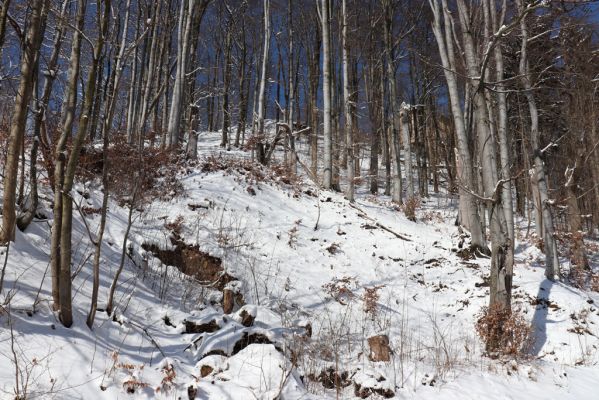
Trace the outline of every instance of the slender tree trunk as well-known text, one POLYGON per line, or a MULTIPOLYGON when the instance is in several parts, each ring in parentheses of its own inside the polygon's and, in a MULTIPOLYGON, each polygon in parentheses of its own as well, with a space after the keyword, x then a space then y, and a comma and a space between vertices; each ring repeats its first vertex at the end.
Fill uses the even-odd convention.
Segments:
POLYGON ((460 189, 460 223, 470 231, 472 239, 471 248, 486 252, 486 241, 483 232, 477 204, 473 192, 477 191, 474 182, 473 165, 466 132, 464 116, 460 101, 457 78, 457 74, 452 29, 452 18, 449 12, 446 0, 442 0, 442 4, 437 0, 428 0, 434 17, 433 26, 433 32, 436 39, 447 85, 450 103, 450 107, 456 132, 457 146, 456 156, 457 176, 460 189), (444 28, 443 30, 441 19, 442 12, 444 28))
POLYGON ((259 86, 257 108, 257 113, 256 130, 252 135, 257 136, 256 151, 258 161, 263 164, 266 162, 266 157, 264 145, 264 130, 265 108, 265 96, 267 76, 267 70, 269 59, 270 37, 270 0, 264 0, 264 31, 263 54, 261 66, 261 74, 259 86))
MULTIPOLYGON (((136 184, 132 195, 132 199, 129 210, 128 214, 127 225, 124 236, 123 241, 119 266, 113 279, 112 283, 110 287, 108 301, 107 299, 106 313, 110 316, 112 315, 114 308, 114 296, 116 289, 118 285, 118 281, 124 267, 127 250, 127 244, 129 235, 133 220, 133 212, 135 208, 135 204, 138 198, 138 184, 136 184)), ((139 182, 140 178, 136 181, 139 182)))
POLYGON ((332 148, 331 113, 331 89, 330 38, 330 26, 329 7, 328 0, 321 0, 321 13, 320 11, 323 48, 323 135, 324 139, 323 160, 324 164, 323 185, 324 189, 331 189, 333 181, 332 148))
POLYGON ((238 74, 239 86, 239 116, 234 145, 235 147, 239 148, 241 132, 245 132, 246 127, 247 107, 247 99, 245 87, 246 85, 246 76, 247 52, 246 33, 244 15, 241 20, 242 27, 241 50, 241 58, 239 62, 239 70, 238 74))
POLYGON ((182 0, 179 16, 177 42, 177 64, 174 84, 172 93, 167 137, 169 141, 169 146, 174 147, 178 145, 181 138, 180 129, 181 120, 183 112, 183 100, 185 91, 186 73, 186 69, 193 14, 196 1, 192 0, 182 0))
POLYGON ((189 139, 186 157, 193 160, 197 159, 197 149, 198 141, 200 116, 200 112, 199 107, 195 106, 191 106, 190 115, 190 126, 189 139))
POLYGON ((586 253, 583 235, 583 229, 580 208, 578 204, 577 175, 576 166, 568 168, 565 175, 567 180, 565 185, 567 197, 567 212, 568 224, 570 228, 571 240, 571 244, 570 248, 571 254, 571 263, 580 269, 588 270, 590 267, 586 253))
POLYGON ((353 120, 350 95, 350 81, 348 69, 350 45, 348 41, 348 37, 347 28, 348 24, 346 0, 342 0, 342 17, 343 21, 342 30, 342 57, 343 79, 343 95, 344 101, 346 149, 347 157, 347 175, 348 185, 346 195, 350 202, 354 202, 355 182, 354 184, 355 165, 353 135, 353 120))
POLYGON ((231 73, 231 58, 232 34, 233 16, 229 14, 229 18, 227 23, 225 45, 225 50, 223 80, 223 92, 222 115, 222 132, 221 147, 230 148, 229 139, 230 116, 229 103, 229 96, 231 73))
POLYGON ((390 100, 391 124, 391 139, 393 154, 393 162, 394 171, 393 178, 392 201, 399 204, 402 204, 402 194, 403 190, 402 185, 401 154, 399 134, 400 130, 400 109, 397 92, 396 76, 395 71, 396 71, 392 33, 393 12, 390 0, 385 0, 383 4, 385 8, 385 23, 384 27, 385 41, 385 51, 387 66, 387 76, 389 88, 390 100))
POLYGON ((316 33, 313 49, 311 53, 309 69, 309 86, 310 98, 308 110, 311 131, 310 132, 310 143, 311 171, 313 176, 317 176, 318 172, 318 134, 319 130, 318 115, 318 107, 317 102, 320 71, 320 62, 321 36, 316 33))
POLYGON ((469 20, 467 16, 470 12, 464 0, 458 0, 458 12, 462 28, 463 46, 468 73, 472 77, 469 81, 474 97, 474 114, 479 155, 481 161, 483 194, 488 199, 493 199, 487 202, 489 209, 489 223, 491 242, 490 305, 499 305, 510 310, 513 267, 513 252, 501 201, 501 193, 502 187, 497 169, 495 141, 490 124, 491 118, 488 112, 489 108, 483 89, 479 90, 480 81, 484 76, 479 69, 480 64, 475 47, 475 42, 469 20))
POLYGON ((5 37, 6 31, 6 24, 8 15, 8 11, 10 6, 11 0, 4 0, 2 7, 0 10, 0 60, 2 57, 2 50, 4 46, 5 37))
MULTIPOLYGON (((86 85, 85 97, 82 105, 77 134, 73 140, 71 151, 65 171, 62 189, 62 216, 60 242, 60 262, 61 266, 60 285, 60 302, 61 320, 64 326, 68 327, 72 326, 71 283, 71 247, 73 202, 71 191, 73 187, 76 168, 81 150, 87 131, 90 119, 100 57, 102 53, 106 34, 107 34, 111 8, 111 0, 104 0, 104 10, 102 14, 98 9, 98 18, 97 23, 100 28, 99 36, 93 50, 93 58, 86 85)), ((85 15, 85 5, 81 5, 85 15)))
POLYGON ((403 102, 400 111, 401 128, 402 132, 404 148, 404 162, 406 182, 406 198, 411 200, 414 196, 414 190, 412 166, 411 134, 410 133, 410 121, 411 107, 403 102))
POLYGON ((90 309, 87 318, 86 323, 90 330, 92 329, 97 309, 97 305, 100 282, 100 266, 101 248, 106 224, 109 193, 108 171, 109 165, 108 155, 109 149, 109 140, 108 131, 106 131, 103 140, 103 158, 102 177, 103 193, 100 224, 95 246, 93 265, 93 282, 90 309))
MULTIPOLYGON (((41 44, 42 32, 48 10, 48 0, 34 0, 30 2, 31 14, 23 48, 21 64, 19 86, 16 94, 9 135, 7 156, 4 168, 5 173, 4 180, 4 193, 2 209, 2 225, 0 229, 0 243, 5 243, 9 241, 14 241, 15 237, 16 216, 15 203, 19 158, 19 154, 23 144, 29 103, 31 98, 33 86, 33 76, 35 71, 36 57, 41 44)), ((9 5, 5 3, 6 8, 9 5)))
MULTIPOLYGON (((548 193, 548 185, 542 151, 540 147, 539 132, 538 111, 536 101, 532 89, 532 85, 527 55, 528 33, 526 18, 522 18, 520 22, 521 35, 522 37, 519 70, 521 78, 520 78, 528 104, 530 117, 530 142, 532 149, 534 172, 532 177, 533 181, 533 190, 535 190, 540 204, 540 210, 543 222, 544 233, 543 237, 546 262, 545 271, 546 277, 551 280, 555 279, 555 275, 559 270, 559 264, 557 247, 554 235, 553 219, 549 208, 550 204, 548 193)), ((522 0, 517 0, 518 7, 521 13, 525 10, 522 0)))

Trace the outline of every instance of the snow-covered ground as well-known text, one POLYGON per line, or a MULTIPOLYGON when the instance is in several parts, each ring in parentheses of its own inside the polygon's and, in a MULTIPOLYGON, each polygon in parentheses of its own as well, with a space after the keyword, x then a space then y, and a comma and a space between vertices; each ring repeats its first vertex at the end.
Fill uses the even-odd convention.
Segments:
MULTIPOLYGON (((486 358, 474 328, 480 310, 489 300, 484 278, 490 269, 488 259, 465 260, 455 253, 461 239, 454 224, 455 202, 444 195, 429 197, 418 210, 416 223, 409 220, 384 196, 372 197, 360 186, 355 206, 350 206, 342 194, 320 190, 305 177, 302 184, 286 184, 279 175, 247 165, 248 153, 220 150, 218 133, 200 134, 200 161, 180 170, 184 194, 168 201, 156 201, 135 213, 127 259, 117 295, 114 320, 99 311, 93 331, 84 324, 90 301, 93 246, 80 215, 75 220, 73 275, 74 326, 64 329, 51 310, 49 251, 51 221, 37 221, 10 246, 3 302, 9 295, 10 304, 0 310, 0 398, 14 399, 16 386, 28 392, 28 398, 89 399, 143 398, 270 399, 352 398, 362 395, 423 399, 596 399, 599 382, 598 351, 599 295, 543 279, 542 254, 519 234, 514 279, 514 306, 521 309, 534 332, 529 359, 505 362, 486 358), (217 285, 207 288, 141 248, 146 243, 161 249, 173 249, 170 229, 179 222, 181 240, 221 260, 227 274, 238 279, 226 286, 242 294, 245 305, 224 316, 217 285), (392 352, 390 362, 370 362, 368 338, 381 334, 388 335, 392 352), (189 333, 189 326, 204 326, 205 333, 189 333), (336 370, 342 389, 330 384, 336 370)), ((111 282, 120 259, 128 210, 111 201, 102 254, 100 308, 104 307, 111 282)), ((91 208, 99 207, 102 193, 92 184, 78 184, 76 201, 91 208)), ((50 217, 50 191, 44 187, 42 206, 50 217)), ((94 233, 100 216, 92 214, 85 218, 94 233)))

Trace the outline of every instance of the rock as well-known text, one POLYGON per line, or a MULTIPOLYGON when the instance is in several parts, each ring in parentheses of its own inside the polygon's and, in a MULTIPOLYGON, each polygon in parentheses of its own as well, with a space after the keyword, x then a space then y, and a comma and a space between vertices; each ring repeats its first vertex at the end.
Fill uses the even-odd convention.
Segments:
POLYGON ((364 399, 368 397, 373 394, 377 394, 385 398, 393 398, 396 394, 390 389, 374 388, 364 387, 354 382, 354 392, 355 396, 364 399))
POLYGON ((354 385, 354 396, 364 399, 374 394, 378 395, 384 398, 391 398, 395 396, 392 383, 385 377, 381 371, 368 369, 366 370, 361 370, 356 372, 353 377, 354 385))
POLYGON ((231 281, 224 287, 223 292, 223 312, 226 314, 233 312, 236 307, 240 307, 245 304, 242 293, 242 283, 239 281, 231 281))
POLYGON ((313 374, 308 375, 308 379, 314 381, 319 382, 327 389, 343 388, 348 386, 352 383, 349 379, 349 374, 347 371, 337 372, 334 367, 330 367, 322 371, 318 376, 313 374))
POLYGON ((196 398, 198 390, 197 389, 195 386, 189 386, 187 389, 188 398, 189 400, 193 400, 196 398))
POLYGON ((242 309, 240 313, 241 323, 243 326, 248 327, 252 326, 254 322, 256 317, 249 312, 245 309, 242 309))
POLYGON ((231 355, 235 355, 243 349, 252 344, 273 344, 266 335, 257 332, 253 333, 244 332, 241 338, 235 344, 233 348, 231 355))
POLYGON ((226 363, 227 357, 222 355, 217 355, 216 354, 205 357, 197 363, 195 367, 199 372, 200 377, 204 378, 216 371, 217 372, 221 371, 226 363))
POLYGON ((230 289, 224 289, 223 294, 223 313, 228 314, 232 312, 234 307, 234 292, 230 289))
POLYGON ((372 361, 377 362, 381 361, 385 362, 389 362, 390 358, 391 350, 389 344, 389 339, 387 335, 378 335, 369 338, 368 343, 370 348, 370 352, 369 359, 372 361))
POLYGON ((213 372, 214 369, 211 366, 207 365, 202 365, 200 369, 200 376, 203 378, 209 375, 213 372))
POLYGON ((205 333, 211 333, 215 332, 221 328, 216 321, 217 320, 212 320, 206 323, 198 324, 192 321, 184 320, 185 328, 184 333, 190 334, 205 333))
POLYGON ((312 336, 312 326, 310 322, 306 322, 304 326, 303 327, 305 330, 305 337, 307 338, 311 338, 312 336))

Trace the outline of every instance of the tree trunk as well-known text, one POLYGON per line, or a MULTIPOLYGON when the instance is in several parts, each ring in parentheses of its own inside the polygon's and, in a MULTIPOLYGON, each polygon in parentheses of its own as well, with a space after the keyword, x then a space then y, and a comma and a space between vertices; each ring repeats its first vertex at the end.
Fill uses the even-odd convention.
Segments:
POLYGON ((414 196, 414 190, 412 166, 411 136, 410 131, 410 121, 411 107, 403 102, 400 111, 401 128, 404 147, 404 161, 406 184, 406 198, 411 200, 414 196))
POLYGON ((328 0, 321 0, 321 11, 320 15, 321 19, 323 50, 323 135, 324 139, 323 158, 324 165, 323 178, 323 189, 331 189, 333 182, 332 142, 331 119, 331 71, 330 56, 331 52, 330 47, 330 26, 329 7, 328 0))
POLYGON ((455 127, 457 143, 456 162, 460 197, 459 204, 460 223, 471 232, 471 248, 486 252, 486 241, 483 232, 477 204, 473 193, 476 189, 474 183, 474 176, 472 168, 472 159, 465 127, 464 113, 460 104, 452 29, 452 18, 447 6, 447 0, 442 0, 442 7, 437 0, 430 0, 429 3, 434 16, 433 32, 436 39, 447 85, 450 103, 450 107, 455 127), (444 31, 441 24, 441 14, 443 14, 444 31))
POLYGON ((347 24, 347 9, 346 0, 342 0, 342 17, 343 21, 342 30, 342 57, 343 79, 343 95, 344 99, 345 127, 347 162, 347 175, 348 185, 346 194, 347 198, 350 202, 354 202, 355 183, 354 182, 355 167, 353 135, 353 119, 350 95, 350 86, 348 64, 350 45, 348 41, 347 24))
POLYGON ((257 160, 263 164, 266 162, 266 155, 264 145, 265 96, 267 77, 268 64, 269 60, 270 36, 270 0, 264 0, 264 21, 263 54, 261 66, 261 73, 259 85, 257 108, 257 119, 253 135, 257 137, 256 146, 257 160))
MULTIPOLYGON (((82 147, 90 120, 100 58, 108 29, 111 7, 111 0, 104 0, 104 10, 101 16, 99 11, 97 24, 100 28, 98 39, 93 49, 93 58, 86 85, 85 97, 82 105, 77 134, 73 140, 72 147, 64 175, 64 181, 62 187, 62 216, 60 242, 60 262, 61 266, 60 285, 60 300, 61 320, 64 326, 68 327, 72 326, 71 281, 71 248, 73 200, 71 193, 74 182, 75 173, 82 147)), ((85 13, 85 5, 81 4, 84 15, 85 13)), ((79 60, 76 62, 78 68, 79 60)))
POLYGON ((402 185, 401 156, 400 140, 399 136, 400 128, 400 109, 397 92, 395 56, 392 33, 393 12, 390 0, 385 0, 383 4, 385 8, 385 23, 384 27, 385 41, 385 50, 387 66, 387 76, 389 88, 390 100, 391 124, 391 137, 394 173, 393 178, 392 201, 399 204, 402 204, 402 194, 403 190, 402 185))
POLYGON ((230 117, 229 102, 229 90, 231 74, 231 58, 232 34, 233 16, 229 14, 226 31, 224 64, 223 81, 223 92, 222 115, 222 134, 221 147, 230 149, 229 138, 230 117))
MULTIPOLYGON (((519 68, 521 84, 522 84, 528 104, 531 124, 530 131, 530 142, 532 149, 532 153, 534 166, 534 170, 532 178, 533 182, 533 190, 535 190, 540 204, 540 212, 542 217, 544 234, 543 236, 546 266, 545 267, 545 274, 548 279, 553 280, 559 269, 559 264, 557 247, 554 235, 553 219, 549 208, 550 204, 548 193, 548 186, 542 152, 539 141, 538 112, 536 101, 532 89, 532 84, 527 56, 528 30, 525 17, 520 20, 520 26, 522 38, 521 45, 521 54, 519 68)), ((518 7, 521 13, 525 10, 522 0, 517 0, 518 7)))
MULTIPOLYGON (((35 71, 36 58, 40 48, 43 28, 48 10, 48 0, 32 0, 30 4, 31 14, 25 39, 21 63, 19 86, 15 97, 13 113, 10 126, 7 155, 4 168, 5 173, 4 180, 4 193, 2 209, 2 225, 0 229, 0 243, 4 243, 15 240, 16 213, 15 203, 19 158, 19 154, 23 145, 28 109, 33 87, 33 75, 35 71)), ((4 7, 8 7, 7 2, 4 7)))

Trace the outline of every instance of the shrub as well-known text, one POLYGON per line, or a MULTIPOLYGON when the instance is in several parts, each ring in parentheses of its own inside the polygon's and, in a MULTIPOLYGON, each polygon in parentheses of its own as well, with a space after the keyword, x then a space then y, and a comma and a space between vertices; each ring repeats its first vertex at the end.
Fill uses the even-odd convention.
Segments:
POLYGON ((416 220, 416 210, 420 207, 421 203, 420 198, 416 197, 409 197, 405 202, 403 206, 403 211, 406 217, 410 220, 415 222, 416 220))
MULTIPOLYGON (((167 201, 183 193, 183 186, 178 178, 178 174, 182 168, 179 159, 175 153, 157 148, 145 148, 140 156, 138 148, 127 143, 124 137, 118 136, 108 150, 108 189, 122 204, 129 201, 136 187, 142 203, 156 198, 167 201)), ((101 177, 103 165, 103 153, 102 149, 84 148, 81 153, 77 174, 80 179, 94 179, 101 177)))
POLYGON ((369 314, 373 319, 376 315, 378 310, 378 303, 380 296, 379 290, 385 287, 385 285, 377 285, 377 286, 366 288, 364 290, 364 294, 362 295, 362 299, 364 303, 363 308, 364 306, 364 313, 369 314))
POLYGON ((512 310, 501 305, 496 304, 489 307, 484 307, 479 315, 476 325, 476 329, 477 333, 484 343, 486 347, 487 355, 493 358, 503 357, 518 358, 524 354, 525 348, 531 338, 531 329, 530 325, 523 316, 520 310, 512 310))

